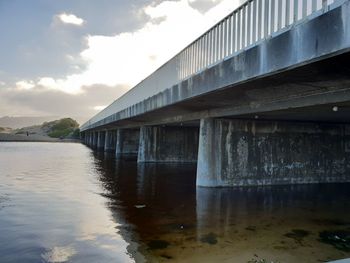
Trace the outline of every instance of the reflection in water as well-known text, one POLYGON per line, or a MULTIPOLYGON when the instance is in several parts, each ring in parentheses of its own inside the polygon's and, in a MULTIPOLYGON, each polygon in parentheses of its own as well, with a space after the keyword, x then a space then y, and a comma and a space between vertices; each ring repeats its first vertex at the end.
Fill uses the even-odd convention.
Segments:
POLYGON ((350 213, 349 209, 350 199, 349 184, 337 184, 232 188, 195 188, 196 164, 139 164, 133 159, 118 160, 112 155, 93 152, 85 146, 77 144, 13 143, 0 143, 0 262, 127 262, 132 261, 141 262, 146 259, 152 262, 256 262, 260 259, 277 262, 313 262, 350 257, 350 213))
POLYGON ((260 259, 282 262, 313 262, 350 257, 350 252, 322 242, 320 235, 327 229, 350 230, 350 194, 348 190, 349 184, 330 184, 232 188, 195 188, 196 165, 190 164, 138 164, 133 160, 116 161, 113 157, 100 154, 94 154, 105 171, 100 175, 109 183, 105 185, 110 191, 111 201, 120 204, 110 208, 125 218, 116 218, 134 227, 126 233, 133 235, 131 240, 140 244, 139 251, 151 261, 204 262, 224 261, 229 262, 254 262, 260 259))

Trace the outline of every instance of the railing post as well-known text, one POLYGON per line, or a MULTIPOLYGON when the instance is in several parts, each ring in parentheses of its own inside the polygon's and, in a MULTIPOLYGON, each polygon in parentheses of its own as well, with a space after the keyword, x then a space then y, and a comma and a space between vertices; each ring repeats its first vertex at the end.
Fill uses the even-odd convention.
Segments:
POLYGON ((303 0, 302 13, 302 19, 304 19, 307 15, 307 1, 309 0, 303 0))
POLYGON ((298 19, 298 4, 299 0, 294 0, 294 6, 293 19, 293 23, 295 23, 298 19))
POLYGON ((289 26, 290 20, 290 0, 286 0, 286 5, 285 12, 286 10, 285 19, 285 25, 286 27, 289 26))
POLYGON ((323 12, 326 12, 327 10, 327 0, 322 0, 322 6, 323 12))
POLYGON ((312 0, 312 12, 315 12, 317 9, 317 0, 312 0))
POLYGON ((265 0, 265 5, 264 10, 265 8, 264 12, 265 10, 264 19, 264 37, 265 39, 268 35, 269 18, 269 0, 265 0))
POLYGON ((252 4, 253 9, 252 14, 252 43, 253 43, 257 40, 256 35, 256 28, 257 24, 256 26, 257 16, 257 3, 258 3, 257 1, 253 1, 252 4))
POLYGON ((251 9, 252 3, 250 0, 247 4, 247 45, 248 47, 251 43, 251 32, 252 34, 251 25, 251 9))
POLYGON ((263 0, 259 0, 259 4, 258 15, 259 13, 258 22, 258 35, 257 40, 260 40, 262 37, 262 28, 264 24, 262 19, 264 10, 263 0))
POLYGON ((241 24, 242 26, 241 21, 241 10, 240 8, 237 12, 237 50, 238 52, 241 48, 241 24))

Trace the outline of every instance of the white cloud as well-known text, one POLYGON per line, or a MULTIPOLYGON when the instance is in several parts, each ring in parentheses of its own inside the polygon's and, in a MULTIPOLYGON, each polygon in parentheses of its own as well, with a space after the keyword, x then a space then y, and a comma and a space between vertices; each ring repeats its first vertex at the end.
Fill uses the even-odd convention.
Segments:
MULTIPOLYGON (((82 87, 97 84, 112 86, 121 85, 131 87, 135 85, 150 74, 182 49, 211 26, 237 7, 241 1, 239 0, 211 0, 218 3, 215 7, 204 13, 200 12, 191 6, 189 1, 195 0, 181 0, 179 1, 164 1, 157 5, 150 5, 143 10, 152 19, 140 29, 134 32, 127 32, 112 36, 88 35, 86 39, 88 46, 80 55, 82 60, 86 63, 86 70, 81 73, 69 75, 64 78, 56 79, 46 76, 41 78, 34 83, 25 82, 28 86, 22 84, 19 86, 30 88, 34 84, 48 89, 61 91, 72 94, 77 94, 83 91, 82 87), (158 21, 156 24, 152 21, 158 21)), ((68 15, 64 13, 60 15, 60 19, 65 19, 66 23, 71 23, 82 24, 83 20, 73 15, 68 15)), ((72 57, 66 56, 69 61, 72 57)))
POLYGON ((16 82, 16 88, 20 90, 29 90, 35 87, 35 85, 33 81, 21 80, 23 81, 20 81, 16 82))
POLYGON ((107 107, 107 105, 103 105, 101 106, 95 106, 92 108, 96 111, 100 111, 107 107))
POLYGON ((82 18, 80 18, 73 14, 61 13, 63 14, 59 14, 58 17, 62 23, 76 25, 76 26, 80 26, 83 25, 84 21, 82 18))

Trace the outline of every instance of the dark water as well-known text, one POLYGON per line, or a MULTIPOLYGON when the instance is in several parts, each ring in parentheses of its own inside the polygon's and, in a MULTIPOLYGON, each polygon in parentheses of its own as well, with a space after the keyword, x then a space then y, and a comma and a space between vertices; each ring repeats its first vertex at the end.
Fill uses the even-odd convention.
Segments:
POLYGON ((148 164, 139 166, 134 160, 117 161, 112 155, 98 154, 79 144, 39 143, 0 143, 0 262, 141 262, 145 260, 152 262, 257 262, 264 259, 268 262, 319 262, 350 257, 350 184, 335 184, 212 189, 195 187, 195 165, 148 164))

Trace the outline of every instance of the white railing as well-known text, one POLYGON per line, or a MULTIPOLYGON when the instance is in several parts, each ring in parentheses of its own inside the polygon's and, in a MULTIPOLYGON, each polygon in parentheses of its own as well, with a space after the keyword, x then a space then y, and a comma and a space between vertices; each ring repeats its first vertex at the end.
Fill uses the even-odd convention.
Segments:
POLYGON ((149 76, 92 118, 82 126, 82 130, 87 129, 92 124, 165 90, 195 74, 212 66, 225 59, 233 56, 245 49, 275 34, 283 31, 308 17, 318 15, 327 11, 330 5, 336 2, 344 2, 344 0, 249 0, 216 24, 149 76))

